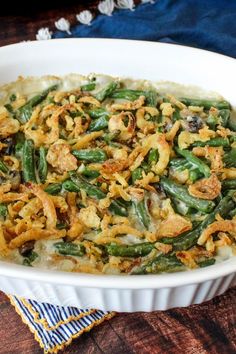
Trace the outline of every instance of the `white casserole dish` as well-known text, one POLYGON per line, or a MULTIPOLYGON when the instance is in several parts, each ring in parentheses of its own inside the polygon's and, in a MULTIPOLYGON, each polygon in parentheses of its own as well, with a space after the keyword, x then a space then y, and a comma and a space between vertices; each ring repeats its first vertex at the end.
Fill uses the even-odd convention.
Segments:
MULTIPOLYGON (((236 106, 235 86, 236 78, 236 63, 234 59, 206 51, 174 45, 137 41, 97 39, 67 39, 49 41, 22 43, 0 48, 0 85, 17 79, 18 75, 26 76, 57 75, 62 75, 74 72, 85 74, 93 72, 156 81, 165 80, 177 82, 186 85, 196 85, 208 90, 217 92, 236 106)), ((236 283, 236 256, 228 260, 206 268, 174 274, 126 276, 76 274, 36 269, 0 262, 0 290, 11 294, 65 306, 74 306, 82 308, 96 308, 104 310, 127 311, 143 311, 164 310, 172 307, 188 305, 205 301, 223 292, 236 283)))

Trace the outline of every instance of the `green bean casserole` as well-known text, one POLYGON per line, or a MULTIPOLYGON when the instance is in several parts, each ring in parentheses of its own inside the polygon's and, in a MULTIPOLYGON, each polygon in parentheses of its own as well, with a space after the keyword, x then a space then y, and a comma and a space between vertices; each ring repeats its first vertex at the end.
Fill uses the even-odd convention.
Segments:
POLYGON ((146 274, 189 270, 210 265, 236 255, 236 124, 235 113, 230 104, 217 94, 209 98, 202 90, 193 95, 186 87, 184 96, 180 85, 168 83, 168 87, 141 80, 121 79, 92 74, 87 77, 72 74, 64 78, 50 77, 22 79, 0 88, 0 260, 36 267, 99 274, 146 274))

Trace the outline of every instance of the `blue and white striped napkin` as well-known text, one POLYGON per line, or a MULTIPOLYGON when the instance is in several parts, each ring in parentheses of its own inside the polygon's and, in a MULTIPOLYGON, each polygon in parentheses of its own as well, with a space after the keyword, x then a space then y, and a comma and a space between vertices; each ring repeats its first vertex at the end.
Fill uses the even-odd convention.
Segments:
POLYGON ((101 323, 105 320, 112 318, 115 314, 114 312, 106 312, 98 310, 78 309, 74 307, 62 307, 45 303, 39 303, 33 300, 28 300, 16 297, 17 296, 8 295, 11 303, 14 307, 16 311, 20 316, 23 322, 28 325, 29 328, 45 353, 56 353, 71 343, 73 339, 77 338, 82 334, 90 330, 95 326, 101 323))

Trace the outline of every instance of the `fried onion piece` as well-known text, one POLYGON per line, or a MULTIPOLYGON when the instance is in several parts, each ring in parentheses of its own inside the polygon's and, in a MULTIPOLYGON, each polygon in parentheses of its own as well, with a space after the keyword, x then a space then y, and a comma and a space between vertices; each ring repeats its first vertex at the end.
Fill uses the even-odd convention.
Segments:
POLYGON ((131 112, 121 112, 120 114, 112 115, 108 123, 108 128, 110 132, 119 131, 121 131, 119 135, 118 140, 125 141, 131 139, 134 134, 135 130, 135 118, 131 112))
POLYGON ((182 233, 192 229, 192 224, 188 219, 187 221, 184 217, 177 214, 169 214, 167 218, 161 222, 157 231, 156 234, 157 239, 164 237, 176 237, 182 233))
POLYGON ((59 118, 61 114, 65 111, 65 107, 60 107, 53 111, 52 115, 46 119, 46 124, 41 123, 39 115, 40 111, 40 107, 36 107, 34 110, 30 119, 24 126, 24 132, 27 139, 32 139, 36 147, 43 145, 49 145, 53 143, 59 139, 59 118), (44 128, 46 131, 45 133, 44 128), (37 129, 34 128, 37 127, 37 129))
POLYGON ((100 226, 100 218, 97 214, 97 209, 94 204, 89 206, 81 209, 78 215, 79 219, 81 220, 83 224, 89 228, 93 228, 98 229, 100 226))
POLYGON ((193 196, 201 199, 212 200, 214 199, 220 194, 221 190, 221 184, 216 175, 212 174, 209 178, 204 178, 196 182, 188 187, 188 189, 189 193, 193 196))
POLYGON ((111 105, 111 109, 112 111, 131 110, 136 110, 143 106, 145 102, 145 96, 140 96, 137 100, 125 102, 123 103, 116 103, 111 105))
POLYGON ((36 215, 42 207, 42 202, 36 197, 34 198, 33 198, 26 204, 25 204, 19 212, 18 215, 24 219, 32 218, 31 217, 32 215, 36 215))
POLYGON ((5 138, 9 136, 18 132, 20 128, 20 124, 17 120, 10 117, 7 111, 4 107, 1 107, 0 110, 0 136, 1 138, 5 138))
POLYGON ((48 151, 46 159, 49 164, 58 169, 58 171, 63 173, 63 172, 77 169, 77 161, 76 157, 71 154, 70 151, 70 146, 67 144, 62 140, 58 140, 55 144, 51 145, 48 151))
POLYGON ((68 214, 70 223, 70 227, 68 231, 67 232, 67 236, 71 237, 70 238, 70 239, 74 239, 82 235, 82 234, 84 230, 84 226, 79 220, 77 215, 78 213, 78 209, 76 203, 76 193, 70 192, 68 192, 67 197, 67 202, 69 207, 68 210, 68 214))
POLYGON ((55 229, 56 227, 57 220, 57 216, 54 204, 52 199, 51 196, 48 195, 48 193, 44 192, 42 188, 38 185, 31 184, 29 187, 30 191, 37 197, 38 197, 41 202, 42 202, 44 214, 46 216, 47 220, 46 225, 48 229, 55 229))
POLYGON ((52 194, 51 198, 54 204, 55 208, 61 209, 60 210, 61 213, 65 213, 68 209, 68 205, 65 200, 64 197, 60 196, 53 196, 52 194))
POLYGON ((122 159, 108 159, 102 164, 101 169, 101 173, 107 175, 113 175, 114 173, 122 171, 126 166, 127 165, 127 161, 122 159))
POLYGON ((222 179, 236 179, 236 168, 225 168, 223 169, 222 170, 222 179))
MULTIPOLYGON (((155 131, 155 126, 154 122, 148 121, 149 120, 145 119, 146 109, 145 107, 137 110, 136 115, 137 127, 145 134, 151 133, 155 131)), ((158 114, 158 111, 157 112, 158 114)))
POLYGON ((11 188, 11 183, 9 182, 5 184, 2 184, 0 187, 0 202, 3 203, 7 203, 20 200, 23 201, 27 202, 28 200, 28 194, 26 191, 22 193, 19 193, 9 192, 11 188))
POLYGON ((9 248, 12 249, 18 248, 26 242, 28 241, 35 240, 46 239, 50 238, 55 239, 61 238, 65 236, 66 232, 65 230, 49 230, 38 228, 33 228, 31 229, 26 231, 22 233, 18 236, 11 240, 9 244, 9 248))
POLYGON ((84 96, 79 99, 79 103, 91 104, 97 107, 100 107, 101 105, 101 104, 98 100, 91 96, 84 96))
POLYGON ((84 135, 78 138, 76 142, 73 146, 73 149, 81 149, 86 147, 90 144, 89 143, 93 141, 99 137, 100 137, 105 133, 102 130, 101 131, 97 131, 87 134, 84 135))
POLYGON ((125 234, 123 235, 130 234, 138 237, 142 237, 142 232, 128 225, 124 224, 121 224, 113 226, 110 228, 106 229, 97 235, 95 241, 96 243, 101 244, 107 243, 107 241, 108 239, 112 241, 116 240, 115 236, 125 234))
POLYGON ((180 128, 181 124, 179 120, 177 120, 173 125, 171 128, 165 135, 167 141, 173 141, 177 133, 180 128))
POLYGON ((157 174, 161 175, 163 173, 169 162, 170 157, 171 149, 168 143, 165 138, 164 134, 157 133, 152 135, 151 135, 144 139, 143 145, 141 145, 145 148, 148 147, 148 149, 154 148, 153 149, 158 149, 159 157, 158 162, 154 165, 152 167, 152 171, 157 174))
POLYGON ((190 252, 188 251, 180 251, 176 252, 176 257, 187 267, 191 269, 194 269, 198 267, 197 263, 196 263, 194 258, 190 252))
POLYGON ((235 234, 236 232, 236 221, 234 220, 222 220, 220 221, 216 221, 211 224, 203 231, 198 240, 198 244, 201 245, 205 244, 207 241, 211 236, 212 235, 217 232, 226 232, 235 234))
POLYGON ((212 147, 207 146, 203 147, 194 147, 192 151, 194 154, 195 155, 199 157, 205 157, 211 161, 211 170, 215 172, 221 172, 221 171, 223 167, 223 163, 222 159, 224 152, 222 147, 212 147))
POLYGON ((2 223, 0 223, 0 255, 2 256, 6 256, 8 254, 9 250, 5 239, 3 230, 2 225, 2 223))

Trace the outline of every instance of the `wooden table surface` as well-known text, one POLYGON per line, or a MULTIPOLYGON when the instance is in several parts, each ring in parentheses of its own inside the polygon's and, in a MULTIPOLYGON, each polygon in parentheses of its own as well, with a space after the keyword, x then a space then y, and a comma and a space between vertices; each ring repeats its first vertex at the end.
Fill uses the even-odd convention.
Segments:
MULTIPOLYGON (((133 353, 144 354, 173 354, 177 353, 194 354, 230 354, 236 353, 236 287, 222 295, 204 304, 192 306, 188 308, 175 309, 164 312, 119 314, 95 328, 91 332, 84 334, 63 351, 64 354, 74 353, 87 354, 129 354, 133 353)), ((86 8, 96 12, 97 1, 88 0, 84 1, 72 1, 68 0, 62 5, 54 0, 48 5, 43 5, 33 2, 31 6, 24 6, 25 2, 20 2, 18 6, 10 2, 4 16, 0 15, 0 46, 29 39, 33 40, 37 31, 40 27, 49 27, 55 31, 54 21, 63 16, 75 23, 75 14, 86 8)), ((0 335, 1 341, 0 354, 38 354, 43 352, 28 329, 23 323, 10 304, 7 297, 0 292, 0 335)))

